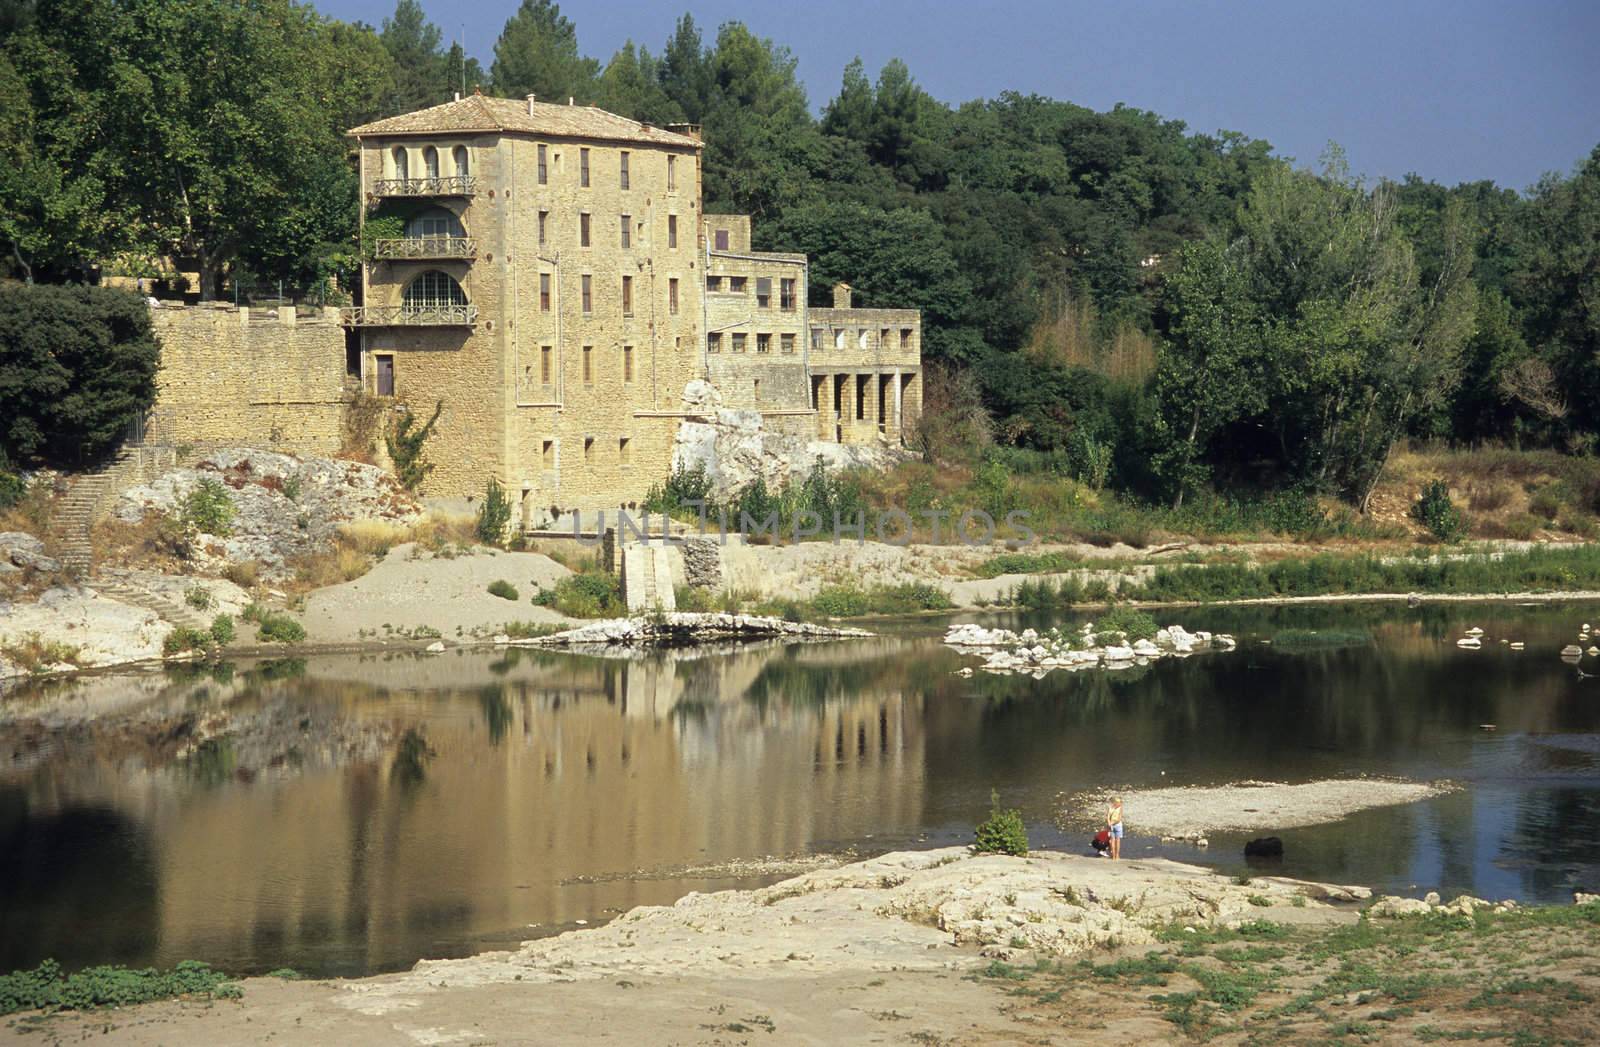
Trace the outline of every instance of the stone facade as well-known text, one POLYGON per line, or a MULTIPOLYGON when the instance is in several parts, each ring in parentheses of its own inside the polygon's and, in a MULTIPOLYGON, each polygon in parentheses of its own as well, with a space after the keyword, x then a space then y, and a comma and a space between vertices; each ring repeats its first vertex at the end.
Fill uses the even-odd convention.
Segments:
POLYGON ((587 107, 474 96, 353 129, 362 187, 364 264, 358 305, 341 313, 349 341, 330 316, 300 317, 285 309, 269 318, 220 308, 156 312, 166 362, 156 424, 164 439, 201 445, 276 443, 280 449, 327 455, 340 446, 341 403, 355 386, 426 416, 443 404, 426 452, 435 467, 423 491, 432 499, 472 500, 496 477, 520 504, 522 525, 535 528, 564 513, 633 505, 670 473, 682 425, 715 423, 719 410, 757 418, 762 431, 799 446, 815 441, 898 448, 920 405, 920 319, 914 310, 811 309, 805 256, 753 251, 749 216, 701 214, 702 144, 696 127, 657 128, 587 107))
POLYGON ((157 402, 147 423, 143 442, 206 448, 248 445, 306 455, 331 456, 340 448, 345 386, 345 334, 335 309, 299 316, 293 307, 264 311, 209 304, 189 307, 165 306, 152 310, 152 325, 162 347, 157 402))

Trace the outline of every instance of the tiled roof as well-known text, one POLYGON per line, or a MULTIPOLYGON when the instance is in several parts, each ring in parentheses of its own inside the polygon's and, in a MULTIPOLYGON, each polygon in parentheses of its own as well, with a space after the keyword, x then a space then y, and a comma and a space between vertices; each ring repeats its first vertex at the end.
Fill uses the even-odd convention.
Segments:
POLYGON ((474 94, 451 102, 365 124, 349 130, 349 135, 370 136, 475 131, 506 131, 566 137, 645 142, 653 144, 699 148, 701 143, 693 138, 648 125, 593 107, 547 103, 490 97, 474 94))

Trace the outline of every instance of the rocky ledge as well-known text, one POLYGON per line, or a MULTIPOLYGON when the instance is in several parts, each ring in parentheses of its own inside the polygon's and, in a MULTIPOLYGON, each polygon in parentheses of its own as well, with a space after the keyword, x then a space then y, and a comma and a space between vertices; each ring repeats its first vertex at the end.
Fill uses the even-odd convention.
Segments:
POLYGON ((655 647, 693 645, 714 641, 747 641, 772 639, 821 640, 872 636, 864 630, 793 622, 774 617, 721 613, 670 612, 662 614, 603 620, 549 635, 513 642, 523 645, 580 647, 637 646, 655 647))
MULTIPOLYGON (((1232 636, 1201 631, 1191 633, 1176 624, 1159 629, 1152 639, 1129 640, 1126 633, 1108 630, 1096 633, 1094 623, 1085 623, 1079 632, 1058 628, 1042 634, 1031 628, 1020 633, 970 623, 951 626, 944 641, 947 646, 984 657, 983 671, 1002 675, 1030 674, 1037 679, 1058 668, 1073 671, 1089 668, 1122 669, 1167 657, 1182 657, 1209 650, 1232 650, 1237 644, 1232 636)), ((971 666, 958 670, 960 675, 972 675, 971 666)))

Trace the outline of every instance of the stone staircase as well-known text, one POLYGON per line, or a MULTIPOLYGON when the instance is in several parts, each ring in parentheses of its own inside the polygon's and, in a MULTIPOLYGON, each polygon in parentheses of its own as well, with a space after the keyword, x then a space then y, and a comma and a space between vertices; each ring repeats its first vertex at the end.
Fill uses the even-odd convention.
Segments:
POLYGON ((92 533, 94 524, 111 501, 124 490, 176 466, 177 454, 172 448, 129 446, 121 448, 110 463, 98 470, 74 478, 64 499, 52 515, 51 526, 63 566, 75 577, 86 578, 93 574, 94 558, 92 533))
POLYGON ((123 571, 108 570, 93 577, 92 587, 102 595, 114 600, 150 611, 173 625, 204 631, 210 627, 211 618, 186 603, 155 593, 140 585, 123 571))
POLYGON ((621 585, 624 604, 629 614, 645 613, 653 610, 672 611, 676 609, 675 594, 671 581, 670 550, 665 547, 640 543, 624 546, 621 559, 621 585))

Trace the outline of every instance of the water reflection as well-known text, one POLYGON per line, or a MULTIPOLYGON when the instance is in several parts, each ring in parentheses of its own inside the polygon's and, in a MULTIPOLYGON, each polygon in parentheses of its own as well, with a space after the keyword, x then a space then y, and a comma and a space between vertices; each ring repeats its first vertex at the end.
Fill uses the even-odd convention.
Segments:
MULTIPOLYGON (((1600 871, 1600 691, 1554 657, 1577 612, 1560 610, 1351 608, 1183 612, 1186 626, 1232 631, 1245 641, 1239 651, 1109 673, 1053 674, 1043 679, 952 675, 963 662, 923 624, 858 643, 661 654, 631 661, 527 651, 328 657, 228 672, 88 682, 75 701, 146 705, 145 722, 199 728, 219 716, 245 726, 203 743, 93 736, 14 758, 0 788, 0 840, 9 859, 0 875, 0 967, 44 958, 168 963, 195 956, 241 971, 286 965, 320 973, 363 973, 500 945, 612 911, 747 882, 682 871, 735 859, 854 847, 863 852, 962 840, 996 787, 1028 816, 1037 845, 1082 846, 1081 834, 1052 828, 1056 796, 1083 787, 1378 774, 1456 778, 1470 787, 1426 804, 1368 812, 1341 824, 1285 832, 1284 873, 1375 885, 1558 900, 1600 871), (1254 642, 1283 629, 1325 626, 1370 630, 1372 645, 1289 652, 1254 642), (1460 652, 1452 642, 1467 623, 1490 631, 1483 652, 1460 652), (1493 641, 1511 634, 1530 645, 1518 656, 1493 641)), ((1207 853, 1142 838, 1132 809, 1128 853, 1162 853, 1242 868, 1242 838, 1216 837, 1207 853)))

